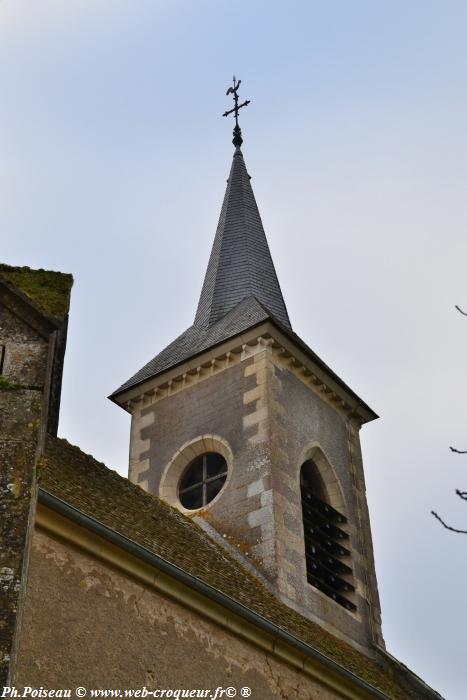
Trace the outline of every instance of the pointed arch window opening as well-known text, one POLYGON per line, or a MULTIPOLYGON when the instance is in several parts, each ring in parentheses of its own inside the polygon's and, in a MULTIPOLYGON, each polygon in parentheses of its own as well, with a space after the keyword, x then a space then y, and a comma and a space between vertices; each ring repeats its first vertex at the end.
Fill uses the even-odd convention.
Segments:
POLYGON ((355 611, 356 607, 350 598, 356 589, 352 584, 353 572, 349 565, 351 553, 347 547, 349 537, 344 528, 348 519, 329 504, 324 483, 316 465, 312 460, 308 460, 301 466, 300 480, 307 577, 309 583, 349 611, 355 611))

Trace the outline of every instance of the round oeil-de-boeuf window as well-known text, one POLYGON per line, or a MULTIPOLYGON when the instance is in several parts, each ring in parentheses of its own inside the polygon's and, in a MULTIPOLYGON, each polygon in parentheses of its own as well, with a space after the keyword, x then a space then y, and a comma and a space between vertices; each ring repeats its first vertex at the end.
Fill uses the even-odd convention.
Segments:
POLYGON ((191 462, 185 470, 180 481, 179 488, 179 498, 181 503, 186 509, 193 510, 200 508, 208 504, 215 498, 222 488, 226 480, 228 470, 226 461, 223 456, 217 453, 210 452, 199 456, 191 462))

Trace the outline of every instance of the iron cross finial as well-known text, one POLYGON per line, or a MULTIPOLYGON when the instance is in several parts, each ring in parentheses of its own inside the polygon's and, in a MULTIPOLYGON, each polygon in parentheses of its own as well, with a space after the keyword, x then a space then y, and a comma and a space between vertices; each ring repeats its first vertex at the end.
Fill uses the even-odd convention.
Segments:
POLYGON ((235 116, 235 126, 233 132, 234 137, 233 139, 233 143, 236 147, 240 147, 243 141, 238 121, 239 110, 251 103, 249 99, 239 105, 238 90, 242 80, 236 80, 235 76, 233 76, 233 86, 229 87, 226 93, 226 95, 232 94, 234 101, 234 108, 223 113, 222 116, 226 117, 233 113, 235 116))

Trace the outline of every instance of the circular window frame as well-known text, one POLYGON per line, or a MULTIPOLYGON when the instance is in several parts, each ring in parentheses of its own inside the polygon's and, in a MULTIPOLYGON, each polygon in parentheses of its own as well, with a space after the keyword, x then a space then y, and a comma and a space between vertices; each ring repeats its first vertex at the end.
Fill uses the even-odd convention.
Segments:
POLYGON ((227 480, 228 466, 224 456, 217 452, 207 452, 197 457, 188 464, 181 476, 178 486, 178 499, 184 508, 191 511, 198 510, 211 504, 223 488, 227 480), (190 501, 190 494, 198 493, 197 501, 201 495, 201 506, 189 507, 186 503, 186 496, 190 501), (216 489, 214 495, 210 496, 208 492, 211 484, 221 481, 220 485, 216 484, 216 489), (191 474, 192 483, 187 486, 182 485, 191 474), (215 473, 210 475, 208 471, 214 467, 215 473), (193 479, 193 471, 197 472, 197 477, 193 479))
POLYGON ((233 454, 229 444, 222 437, 215 435, 203 435, 185 443, 173 456, 164 469, 161 479, 159 493, 161 498, 187 515, 193 515, 212 507, 222 496, 232 476, 233 454), (188 467, 195 459, 207 453, 218 453, 225 459, 227 467, 227 477, 221 489, 211 501, 197 509, 188 509, 184 507, 179 498, 179 487, 181 478, 188 467))

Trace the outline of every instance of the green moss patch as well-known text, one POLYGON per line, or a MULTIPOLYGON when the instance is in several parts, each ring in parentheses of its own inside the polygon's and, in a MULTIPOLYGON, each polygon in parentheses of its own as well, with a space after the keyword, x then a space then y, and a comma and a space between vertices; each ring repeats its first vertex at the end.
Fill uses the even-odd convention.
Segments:
POLYGON ((16 267, 0 264, 0 276, 15 287, 25 295, 42 311, 53 316, 63 316, 68 312, 70 300, 70 293, 73 282, 73 278, 71 274, 49 271, 41 269, 35 270, 28 267, 16 267))
POLYGON ((3 375, 0 375, 0 391, 13 391, 18 390, 22 388, 21 385, 13 383, 9 380, 3 375))

